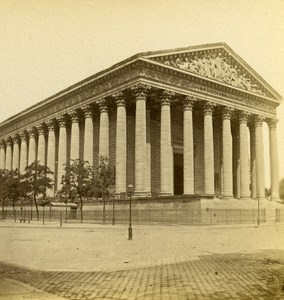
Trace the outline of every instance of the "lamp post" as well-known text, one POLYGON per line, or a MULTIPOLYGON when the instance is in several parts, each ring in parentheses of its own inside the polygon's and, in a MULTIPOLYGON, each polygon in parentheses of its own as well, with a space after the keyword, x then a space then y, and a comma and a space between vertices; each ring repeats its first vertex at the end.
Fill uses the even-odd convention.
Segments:
POLYGON ((257 222, 257 226, 260 226, 260 201, 258 196, 257 200, 258 198, 258 209, 257 222))
POLYGON ((129 183, 127 191, 129 198, 129 219, 128 236, 128 240, 132 240, 132 210, 130 209, 132 209, 131 205, 132 207, 132 201, 131 197, 133 193, 134 189, 133 185, 129 183))

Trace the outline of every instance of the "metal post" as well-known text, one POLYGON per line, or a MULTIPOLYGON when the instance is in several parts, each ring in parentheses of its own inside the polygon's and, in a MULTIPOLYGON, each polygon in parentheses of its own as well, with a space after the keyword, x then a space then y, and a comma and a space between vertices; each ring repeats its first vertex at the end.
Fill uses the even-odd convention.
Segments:
POLYGON ((43 205, 43 224, 44 226, 45 216, 45 205, 43 205))
POLYGON ((67 223, 67 203, 66 203, 65 216, 65 223, 67 223))
POLYGON ((112 197, 113 204, 112 202, 113 206, 112 204, 113 208, 112 221, 112 225, 115 225, 115 207, 114 194, 112 197))
POLYGON ((49 216, 49 220, 51 223, 51 206, 50 204, 49 216))
POLYGON ((128 187, 129 204, 129 219, 128 236, 128 240, 132 240, 132 198, 131 198, 133 191, 133 185, 131 184, 129 184, 128 187))
POLYGON ((257 226, 261 225, 260 224, 260 205, 259 201, 260 203, 259 198, 258 196, 258 211, 257 222, 257 226))
POLYGON ((129 221, 128 236, 128 240, 132 240, 132 202, 131 195, 130 193, 129 211, 129 221))
POLYGON ((62 227, 62 211, 60 211, 60 227, 62 227))

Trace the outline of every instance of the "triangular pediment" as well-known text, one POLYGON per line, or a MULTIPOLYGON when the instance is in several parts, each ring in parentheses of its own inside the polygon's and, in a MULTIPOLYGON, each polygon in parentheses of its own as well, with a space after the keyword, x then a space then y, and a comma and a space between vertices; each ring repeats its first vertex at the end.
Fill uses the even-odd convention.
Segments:
POLYGON ((262 96, 276 99, 280 101, 281 97, 277 92, 236 54, 233 50, 224 43, 223 43, 191 47, 179 49, 144 53, 140 56, 180 70, 215 81, 262 96))

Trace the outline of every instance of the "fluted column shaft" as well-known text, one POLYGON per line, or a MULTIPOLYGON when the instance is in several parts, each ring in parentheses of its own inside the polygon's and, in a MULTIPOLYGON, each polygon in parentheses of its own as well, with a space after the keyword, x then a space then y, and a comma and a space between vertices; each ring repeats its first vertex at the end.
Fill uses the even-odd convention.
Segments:
POLYGON ((245 112, 241 112, 240 116, 239 117, 240 139, 240 174, 241 188, 241 192, 240 197, 243 198, 249 198, 250 196, 249 184, 250 184, 249 168, 249 164, 248 143, 248 131, 247 122, 248 114, 245 112))
POLYGON ((160 195, 169 195, 173 194, 173 164, 171 138, 171 111, 170 104, 174 93, 170 91, 165 90, 162 95, 161 100, 161 125, 160 142, 161 170, 161 188, 160 195))
POLYGON ((183 138, 184 156, 183 154, 184 164, 183 168, 184 176, 183 174, 184 182, 184 189, 183 193, 186 195, 190 194, 194 194, 194 155, 193 132, 193 126, 192 111, 194 103, 196 99, 192 97, 185 97, 183 105, 183 138))
POLYGON ((13 156, 12 161, 12 169, 14 170, 19 169, 19 157, 20 159, 19 154, 20 156, 19 149, 19 141, 18 136, 17 136, 13 138, 13 153, 12 158, 13 156))
POLYGON ((255 129, 256 149, 256 169, 257 189, 257 197, 260 198, 265 198, 265 183, 264 162, 263 141, 263 126, 262 128, 263 121, 263 117, 259 116, 256 116, 255 121, 255 129))
POLYGON ((64 169, 67 162, 67 141, 66 122, 66 118, 65 116, 61 116, 58 120, 59 128, 59 139, 58 148, 57 175, 57 191, 61 188, 62 184, 61 185, 62 178, 63 173, 64 175, 64 169))
POLYGON ((38 135, 38 152, 37 159, 41 165, 45 165, 45 140, 44 133, 45 133, 43 125, 41 125, 37 127, 38 135))
POLYGON ((255 129, 254 124, 251 124, 250 129, 250 151, 251 169, 251 198, 254 199, 257 197, 257 193, 256 186, 257 186, 256 179, 256 154, 255 135, 255 129))
POLYGON ((79 159, 79 146, 80 142, 79 133, 79 124, 78 115, 76 111, 72 111, 74 112, 70 113, 71 121, 71 133, 70 152, 70 159, 77 160, 75 159, 79 159))
POLYGON ((210 102, 206 102, 204 106, 203 113, 204 111, 204 190, 205 194, 209 194, 214 195, 215 192, 214 187, 214 154, 213 131, 213 122, 212 118, 213 108, 213 104, 210 102))
POLYGON ((0 169, 4 169, 5 167, 5 150, 4 145, 0 143, 0 169))
POLYGON ((28 153, 27 140, 28 138, 25 133, 22 133, 21 136, 21 143, 20 160, 20 172, 23 173, 24 173, 26 166, 27 168, 28 162, 28 153))
POLYGON ((92 167, 93 165, 93 128, 92 113, 92 109, 90 105, 89 105, 82 107, 85 119, 84 141, 84 151, 83 158, 84 160, 89 162, 92 167))
POLYGON ((126 160, 127 156, 126 139, 126 115, 125 102, 122 93, 118 92, 113 95, 116 101, 117 108, 116 129, 116 172, 115 189, 115 193, 118 194, 126 191, 126 160))
POLYGON ((279 199, 279 163, 278 158, 277 143, 276 128, 277 120, 269 120, 268 124, 269 126, 269 132, 270 152, 270 166, 271 186, 271 200, 275 200, 274 201, 279 199))
POLYGON ((232 145, 231 120, 231 116, 232 110, 230 107, 224 107, 222 113, 222 139, 223 161, 223 197, 226 198, 232 198, 233 196, 233 178, 232 145))
POLYGON ((32 164, 36 159, 36 148, 35 133, 33 129, 31 130, 29 130, 29 142, 28 159, 28 165, 32 164))
POLYGON ((138 84, 131 88, 135 92, 136 107, 135 130, 135 196, 145 196, 146 194, 146 150, 146 102, 147 92, 149 88, 148 86, 142 84, 138 84))
POLYGON ((99 156, 103 156, 109 158, 109 119, 108 112, 105 100, 103 98, 100 102, 99 106, 100 108, 100 118, 99 137, 99 156))
POLYGON ((145 188, 148 196, 152 195, 151 194, 151 124, 150 109, 146 110, 146 177, 145 188))
MULTIPOLYGON (((47 154, 47 164, 46 162, 47 167, 54 173, 49 175, 52 180, 55 181, 56 161, 56 151, 55 132, 55 122, 51 120, 52 121, 47 122, 48 134, 47 154)), ((47 190, 47 196, 50 197, 55 198, 55 190, 54 185, 51 189, 47 190)))
POLYGON ((6 140, 6 157, 5 168, 9 170, 12 170, 12 140, 8 140, 7 142, 6 140))

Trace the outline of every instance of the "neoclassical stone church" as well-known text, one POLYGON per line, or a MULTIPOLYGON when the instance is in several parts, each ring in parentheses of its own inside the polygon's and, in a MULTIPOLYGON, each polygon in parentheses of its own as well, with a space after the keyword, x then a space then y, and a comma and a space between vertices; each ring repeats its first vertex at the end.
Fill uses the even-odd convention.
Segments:
POLYGON ((282 99, 280 95, 225 43, 212 44, 138 54, 77 83, 10 118, 0 124, 0 168, 18 169, 22 172, 27 165, 37 159, 54 171, 55 186, 49 196, 54 197, 61 184, 63 165, 72 159, 80 158, 89 161, 96 169, 100 155, 107 156, 115 177, 115 193, 118 195, 127 191, 128 184, 134 184, 134 197, 151 197, 179 195, 214 197, 229 199, 265 198, 265 172, 270 172, 272 199, 278 199, 278 164, 276 130, 276 109, 282 99), (264 170, 263 131, 263 123, 268 122, 269 130, 270 156, 270 170, 264 170))

